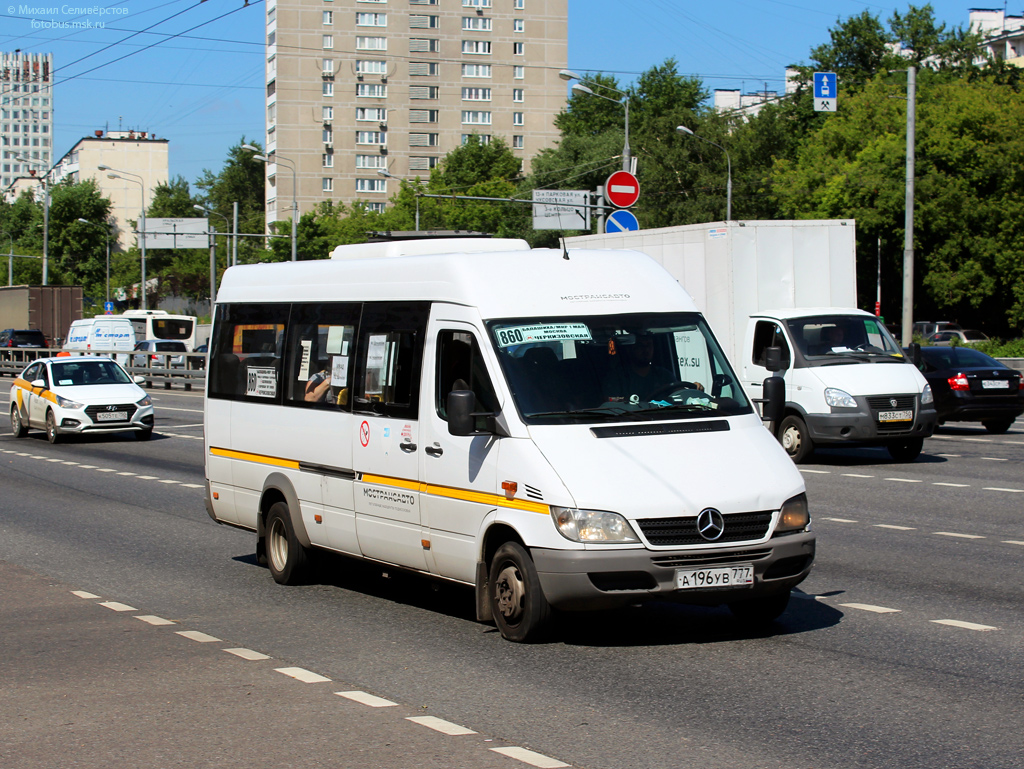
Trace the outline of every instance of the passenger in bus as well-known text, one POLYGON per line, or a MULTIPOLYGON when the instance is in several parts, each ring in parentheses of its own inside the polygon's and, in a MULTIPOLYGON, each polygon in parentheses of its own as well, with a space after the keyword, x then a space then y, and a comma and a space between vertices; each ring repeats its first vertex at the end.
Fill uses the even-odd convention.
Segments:
POLYGON ((325 369, 323 369, 309 378, 305 387, 304 398, 305 402, 330 402, 331 373, 325 369))

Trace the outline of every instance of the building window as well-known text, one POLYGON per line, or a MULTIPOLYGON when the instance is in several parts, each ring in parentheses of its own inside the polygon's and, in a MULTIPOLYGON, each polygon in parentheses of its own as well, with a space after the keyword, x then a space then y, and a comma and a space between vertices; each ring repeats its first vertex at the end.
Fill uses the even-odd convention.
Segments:
POLYGON ((435 133, 409 133, 409 147, 416 147, 438 146, 439 142, 439 134, 435 133))
POLYGON ((524 135, 513 135, 512 140, 512 149, 524 149, 524 135))
POLYGON ((435 52, 439 52, 439 39, 431 39, 409 38, 409 51, 412 53, 435 52))
POLYGON ((418 14, 412 14, 409 18, 410 22, 409 25, 411 29, 435 29, 439 28, 439 17, 437 16, 418 14))
POLYGON ((322 190, 325 192, 331 192, 333 189, 333 179, 330 177, 322 177, 322 190))
POLYGON ((356 85, 356 96, 370 98, 386 98, 387 94, 387 86, 384 84, 368 84, 360 83, 356 85))
POLYGON ((410 76, 435 76, 439 75, 439 64, 435 62, 410 62, 410 76))
POLYGON ((513 112, 513 126, 524 126, 524 112, 513 112))
POLYGON ((515 10, 523 10, 525 6, 525 0, 514 0, 513 6, 515 10))
POLYGON ((384 202, 361 201, 359 202, 367 212, 384 213, 386 205, 384 202))
POLYGON ((356 107, 356 121, 387 122, 387 109, 378 107, 356 107))
POLYGON ((410 109, 409 123, 437 123, 439 118, 439 110, 410 109))
POLYGON ((374 74, 387 75, 387 62, 382 60, 356 60, 356 74, 374 74))
POLYGON ((462 29, 466 31, 492 31, 492 19, 487 17, 462 17, 462 29))
POLYGON ((329 10, 325 10, 323 13, 323 25, 333 25, 333 11, 329 10))
POLYGON ((387 39, 383 37, 356 36, 356 50, 376 50, 387 51, 387 39))
POLYGON ((410 5, 420 5, 437 6, 440 0, 409 0, 410 5))
POLYGON ((334 72, 334 65, 332 59, 323 59, 322 64, 322 74, 326 76, 333 76, 334 72))
POLYGON ((332 168, 334 164, 333 161, 333 153, 324 153, 322 156, 322 168, 332 168))
POLYGON ((513 45, 513 55, 524 55, 524 43, 520 42, 514 42, 513 45))
POLYGON ((333 132, 331 128, 327 127, 322 130, 322 139, 323 143, 328 144, 333 143, 333 132))
POLYGON ((462 4, 463 7, 478 8, 490 8, 492 4, 490 0, 463 0, 462 4))
POLYGON ((478 64, 462 64, 462 76, 474 78, 492 78, 492 65, 478 64))
POLYGON ((491 135, 481 134, 462 134, 461 141, 463 145, 467 144, 472 136, 477 136, 481 145, 486 145, 490 143, 492 138, 491 135))
POLYGON ((372 13, 356 12, 356 26, 387 27, 386 14, 382 13, 372 13))
POLYGON ((333 82, 325 81, 322 85, 322 95, 326 97, 333 97, 334 86, 333 82))
POLYGON ((386 156, 378 154, 376 155, 356 155, 356 160, 355 165, 356 169, 369 169, 374 170, 381 169, 385 169, 387 160, 386 156))
POLYGON ((322 106, 322 117, 323 121, 327 122, 333 120, 333 106, 322 106))
POLYGON ((464 40, 462 43, 462 54, 491 54, 491 41, 480 41, 464 40))
POLYGON ((409 159, 409 171, 430 170, 434 168, 438 165, 439 159, 437 156, 411 156, 409 159))
POLYGON ((386 193, 386 188, 387 180, 383 178, 356 178, 356 192, 363 192, 386 193))
POLYGON ((522 65, 516 65, 513 67, 514 79, 525 79, 525 67, 522 65))
POLYGON ((524 29, 525 23, 523 19, 514 19, 513 22, 513 31, 516 33, 523 33, 524 29))
POLYGON ((356 143, 360 144, 381 146, 386 145, 386 141, 387 133, 382 131, 356 131, 356 143))
POLYGON ((333 35, 322 35, 322 45, 323 49, 334 49, 333 39, 333 35))
POLYGON ((490 125, 492 121, 492 113, 489 111, 463 110, 461 114, 461 120, 462 124, 477 125, 490 125))
POLYGON ((524 102, 524 89, 519 88, 515 88, 513 91, 513 102, 524 102))
POLYGON ((424 100, 422 99, 434 100, 439 98, 439 86, 410 86, 409 91, 409 99, 424 100))
POLYGON ((467 101, 491 101, 491 88, 463 87, 462 90, 462 100, 467 101))

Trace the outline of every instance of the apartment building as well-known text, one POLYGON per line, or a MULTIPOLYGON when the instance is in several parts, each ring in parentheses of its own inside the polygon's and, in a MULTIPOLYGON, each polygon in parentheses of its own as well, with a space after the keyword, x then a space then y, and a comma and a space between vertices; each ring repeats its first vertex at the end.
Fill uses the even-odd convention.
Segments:
POLYGON ((566 86, 557 73, 567 66, 567 0, 267 0, 267 112, 267 223, 291 217, 294 175, 297 185, 294 194, 301 215, 326 199, 348 204, 359 200, 372 209, 383 210, 389 196, 397 192, 398 179, 426 178, 443 156, 477 133, 485 142, 501 136, 529 169, 530 158, 559 139, 553 120, 566 103, 566 86))
POLYGON ((42 173, 49 168, 53 157, 52 151, 53 123, 52 54, 14 52, 0 54, 0 189, 6 190, 14 184, 16 179, 42 173))

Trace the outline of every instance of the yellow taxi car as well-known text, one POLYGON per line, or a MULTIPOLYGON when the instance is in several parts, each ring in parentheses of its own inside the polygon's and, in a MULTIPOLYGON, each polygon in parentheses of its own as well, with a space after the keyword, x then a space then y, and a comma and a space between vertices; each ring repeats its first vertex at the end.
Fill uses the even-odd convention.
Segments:
POLYGON ((24 437, 30 428, 45 429, 49 443, 57 443, 62 435, 132 431, 138 440, 148 440, 152 434, 154 423, 154 412, 151 398, 139 385, 141 377, 132 378, 120 365, 107 357, 82 357, 39 358, 26 368, 13 383, 10 393, 10 413, 12 434, 17 437, 24 437))

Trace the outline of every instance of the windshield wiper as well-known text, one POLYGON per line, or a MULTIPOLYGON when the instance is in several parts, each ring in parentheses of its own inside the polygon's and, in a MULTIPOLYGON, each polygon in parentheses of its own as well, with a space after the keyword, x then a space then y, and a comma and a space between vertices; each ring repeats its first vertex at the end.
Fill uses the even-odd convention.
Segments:
POLYGON ((572 410, 526 413, 525 416, 529 418, 540 417, 599 417, 610 418, 635 413, 635 411, 618 406, 601 406, 596 408, 572 410))
POLYGON ((710 403, 706 404, 673 404, 666 406, 657 406, 640 409, 630 412, 635 414, 640 413, 644 414, 655 413, 663 413, 673 411, 686 411, 690 412, 695 411, 716 411, 717 409, 713 408, 710 403))

